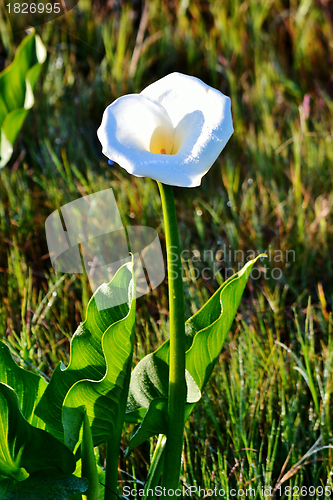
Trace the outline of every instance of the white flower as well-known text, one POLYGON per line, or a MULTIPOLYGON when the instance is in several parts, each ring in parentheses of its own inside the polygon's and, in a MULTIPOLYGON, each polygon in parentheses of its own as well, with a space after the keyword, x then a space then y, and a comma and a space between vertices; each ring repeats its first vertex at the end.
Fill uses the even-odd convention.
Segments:
POLYGON ((195 187, 201 184, 201 179, 211 167, 233 133, 230 99, 215 89, 205 84, 197 78, 177 73, 172 73, 150 85, 139 94, 130 94, 119 98, 106 108, 97 134, 102 145, 104 155, 116 162, 129 173, 138 176, 146 176, 169 185, 187 187, 195 187))

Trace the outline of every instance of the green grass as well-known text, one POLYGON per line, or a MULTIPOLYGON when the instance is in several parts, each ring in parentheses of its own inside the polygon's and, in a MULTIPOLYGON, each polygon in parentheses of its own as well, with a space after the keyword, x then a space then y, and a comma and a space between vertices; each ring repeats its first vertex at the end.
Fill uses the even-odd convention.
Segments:
MULTIPOLYGON (((270 258, 260 263, 260 277, 250 281, 233 327, 209 386, 187 423, 182 477, 184 484, 229 490, 226 498, 233 498, 230 488, 255 488, 257 499, 270 498, 261 487, 287 487, 332 486, 332 392, 333 208, 332 53, 332 21, 325 1, 209 1, 171 2, 152 0, 145 12, 124 1, 122 10, 84 0, 65 17, 36 28, 50 53, 36 89, 37 101, 24 126, 11 163, 0 172, 0 334, 27 366, 49 375, 58 360, 68 361, 70 338, 81 320, 91 293, 85 276, 56 276, 47 254, 44 225, 46 217, 55 209, 81 196, 112 186, 124 223, 155 227, 163 239, 161 207, 155 182, 131 177, 117 166, 109 167, 95 135, 105 106, 121 94, 140 91, 153 81, 175 70, 199 77, 231 97, 235 133, 216 164, 204 178, 200 188, 175 190, 181 241, 184 251, 184 275, 186 315, 191 316, 219 286, 213 272, 220 268, 220 281, 229 267, 235 268, 250 253, 266 251, 270 258)), ((159 345, 168 336, 167 289, 165 283, 152 293, 138 300, 136 362, 159 345)), ((139 482, 145 479, 150 450, 148 443, 121 462, 122 480, 128 485, 129 475, 139 482)), ((24 33, 13 34, 3 18, 1 22, 2 55, 9 64, 24 33)), ((324 498, 319 492, 309 498, 324 498)))

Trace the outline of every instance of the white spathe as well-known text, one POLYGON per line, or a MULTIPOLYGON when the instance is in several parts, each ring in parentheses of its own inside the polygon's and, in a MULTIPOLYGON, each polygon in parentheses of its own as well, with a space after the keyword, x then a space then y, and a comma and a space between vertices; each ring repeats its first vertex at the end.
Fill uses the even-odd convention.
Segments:
POLYGON ((201 185, 201 179, 211 167, 233 133, 230 99, 217 90, 205 84, 197 78, 177 73, 172 73, 150 85, 139 94, 130 94, 119 98, 106 108, 97 134, 103 148, 104 155, 116 162, 129 173, 139 177, 146 176, 169 185, 185 187, 195 187, 201 185), (168 154, 158 154, 163 150, 168 154))

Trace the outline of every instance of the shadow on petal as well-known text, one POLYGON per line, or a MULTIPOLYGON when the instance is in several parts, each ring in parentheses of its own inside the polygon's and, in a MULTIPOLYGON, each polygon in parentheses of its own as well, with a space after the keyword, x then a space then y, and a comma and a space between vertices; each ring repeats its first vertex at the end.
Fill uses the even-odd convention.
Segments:
POLYGON ((183 117, 175 128, 174 142, 171 154, 175 154, 179 152, 188 156, 193 156, 193 150, 199 139, 202 133, 205 121, 204 114, 200 110, 196 110, 192 112, 187 114, 183 117))

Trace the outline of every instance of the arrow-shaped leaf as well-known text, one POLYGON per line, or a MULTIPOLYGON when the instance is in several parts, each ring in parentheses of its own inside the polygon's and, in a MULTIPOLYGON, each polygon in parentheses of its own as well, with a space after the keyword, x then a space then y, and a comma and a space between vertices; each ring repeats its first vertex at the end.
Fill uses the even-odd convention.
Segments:
POLYGON ((20 45, 16 53, 14 60, 0 75, 0 170, 10 160, 13 150, 13 145, 27 115, 29 110, 34 104, 33 90, 46 57, 46 50, 40 38, 36 34, 32 33, 26 37, 20 45))
MULTIPOLYGON (((60 364, 56 368, 53 373, 51 379, 37 408, 36 413, 47 423, 47 429, 60 440, 64 442, 64 430, 62 420, 62 409, 68 391, 78 382, 86 379, 92 381, 100 381, 105 377, 107 369, 105 353, 103 352, 102 339, 104 335, 111 326, 126 317, 129 312, 129 307, 127 302, 131 302, 132 296, 132 264, 126 264, 119 269, 110 283, 101 285, 97 290, 88 305, 86 320, 79 326, 74 335, 71 344, 71 353, 70 362, 67 368, 60 364), (118 303, 122 304, 106 309, 97 309, 96 302, 100 306, 109 299, 111 293, 117 293, 118 303)), ((73 429, 80 425, 82 416, 75 413, 66 413, 66 425, 70 425, 73 429), (74 420, 71 424, 70 419, 74 420)), ((108 363, 118 364, 117 358, 110 353, 108 363)), ((71 440, 67 444, 73 447, 75 443, 71 440)))
POLYGON ((27 422, 20 409, 17 396, 13 389, 6 385, 0 382, 0 413, 1 417, 0 436, 1 447, 0 450, 0 476, 10 477, 16 480, 21 480, 27 476, 26 472, 30 474, 40 470, 52 467, 65 474, 71 474, 75 469, 75 461, 74 456, 69 449, 50 434, 43 430, 34 427, 27 422))
POLYGON ((2 342, 0 342, 0 382, 8 385, 16 392, 21 410, 26 420, 35 427, 45 428, 44 422, 34 414, 35 408, 47 386, 47 382, 43 378, 36 374, 23 369, 16 364, 11 355, 9 348, 2 342))
POLYGON ((73 413, 74 409, 85 409, 90 422, 94 446, 113 439, 116 435, 120 435, 123 425, 129 386, 134 340, 135 300, 133 300, 128 315, 112 325, 106 330, 102 340, 102 348, 106 361, 106 373, 100 381, 82 380, 73 385, 68 392, 64 401, 63 420, 65 431, 69 435, 64 437, 66 443, 73 435, 78 437, 81 424, 81 418, 73 419, 73 413))
MULTIPOLYGON (((187 418, 196 403, 195 394, 200 394, 204 388, 213 370, 233 321, 249 276, 253 266, 259 257, 248 262, 241 270, 226 281, 197 313, 185 323, 188 349, 186 353, 186 363, 188 392, 187 403, 185 407, 185 418, 187 418), (189 380, 193 381, 189 387, 189 380)), ((161 432, 161 426, 162 422, 166 423, 166 414, 163 420, 160 413, 167 408, 166 404, 158 406, 159 414, 155 416, 151 413, 157 412, 157 406, 151 403, 157 398, 167 397, 169 358, 169 339, 158 349, 141 360, 133 371, 131 379, 126 418, 127 422, 141 422, 144 407, 148 409, 140 425, 133 437, 135 444, 149 437, 161 432)), ((135 447, 130 442, 130 448, 135 447)))
POLYGON ((202 391, 203 390, 211 374, 223 347, 225 340, 233 322, 238 308, 247 282, 253 266, 262 255, 250 261, 237 273, 229 278, 215 293, 199 311, 186 322, 186 329, 187 335, 193 337, 193 342, 186 354, 186 367, 202 391))

